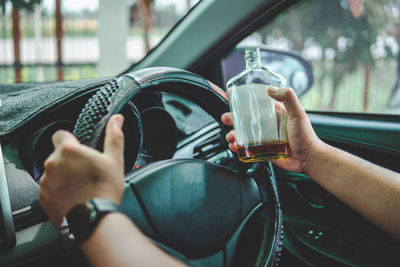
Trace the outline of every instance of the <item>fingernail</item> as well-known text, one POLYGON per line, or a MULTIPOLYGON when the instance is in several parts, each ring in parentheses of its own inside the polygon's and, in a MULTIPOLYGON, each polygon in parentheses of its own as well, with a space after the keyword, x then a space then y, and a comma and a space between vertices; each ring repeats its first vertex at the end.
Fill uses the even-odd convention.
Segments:
POLYGON ((274 86, 270 86, 268 89, 270 93, 275 94, 277 94, 279 92, 279 88, 274 86))
POLYGON ((116 116, 113 118, 114 122, 113 122, 115 126, 116 127, 120 129, 122 127, 123 121, 123 117, 118 115, 119 116, 116 116))

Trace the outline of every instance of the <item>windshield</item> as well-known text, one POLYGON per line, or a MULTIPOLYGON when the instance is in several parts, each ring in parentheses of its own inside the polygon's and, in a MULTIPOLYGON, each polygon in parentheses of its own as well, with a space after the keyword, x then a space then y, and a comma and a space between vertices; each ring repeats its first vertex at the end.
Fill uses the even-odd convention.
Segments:
POLYGON ((20 1, 6 0, 0 2, 0 83, 53 81, 58 80, 72 80, 117 75, 142 58, 163 39, 168 32, 199 0, 120 0, 116 1, 102 0, 32 0, 20 1))

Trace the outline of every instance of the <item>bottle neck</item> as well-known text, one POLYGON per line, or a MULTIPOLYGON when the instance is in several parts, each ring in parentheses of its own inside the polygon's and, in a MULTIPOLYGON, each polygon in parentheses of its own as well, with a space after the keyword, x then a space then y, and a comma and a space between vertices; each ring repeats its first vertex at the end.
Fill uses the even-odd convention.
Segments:
POLYGON ((260 49, 258 48, 246 48, 245 51, 245 56, 246 68, 255 68, 262 67, 261 60, 261 56, 260 49))
POLYGON ((246 62, 246 68, 258 68, 262 67, 261 60, 261 58, 247 58, 245 64, 246 62))

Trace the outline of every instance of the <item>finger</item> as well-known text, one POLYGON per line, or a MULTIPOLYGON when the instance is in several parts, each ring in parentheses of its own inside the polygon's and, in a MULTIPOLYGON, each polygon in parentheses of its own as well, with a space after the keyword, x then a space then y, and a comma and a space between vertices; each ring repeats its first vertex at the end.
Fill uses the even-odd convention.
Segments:
POLYGON ((229 143, 229 148, 232 152, 237 153, 238 151, 237 147, 237 143, 235 142, 233 143, 229 143))
POLYGON ((268 88, 268 94, 274 99, 283 103, 286 109, 288 114, 290 117, 303 116, 305 115, 305 112, 296 95, 292 88, 278 88, 272 86, 268 88))
POLYGON ((42 188, 46 188, 47 186, 47 182, 46 173, 44 173, 40 178, 40 187, 42 188))
POLYGON ((286 113, 286 110, 282 103, 275 101, 275 109, 278 117, 279 116, 282 114, 286 113))
POLYGON ((229 143, 234 143, 236 140, 235 132, 236 131, 232 130, 226 135, 226 141, 229 143))
POLYGON ((117 159, 123 159, 124 145, 124 135, 122 130, 122 126, 124 121, 124 117, 120 114, 116 114, 118 115, 113 115, 109 120, 106 127, 104 146, 103 150, 105 154, 107 154, 117 159))
POLYGON ((227 112, 223 114, 222 113, 221 120, 225 125, 232 126, 233 124, 232 116, 231 112, 227 112))
POLYGON ((302 172, 303 168, 302 163, 298 160, 291 158, 293 157, 287 157, 289 158, 277 159, 271 160, 272 163, 280 168, 293 172, 302 172))
POLYGON ((73 144, 74 143, 79 143, 75 136, 71 133, 67 131, 63 130, 59 130, 53 134, 52 138, 52 142, 55 148, 56 148, 62 144, 65 143, 73 144))
POLYGON ((281 121, 285 119, 284 117, 286 116, 286 110, 282 103, 278 102, 275 102, 275 108, 277 120, 277 124, 279 128, 281 124, 281 121))
POLYGON ((64 184, 65 182, 60 175, 65 169, 65 167, 67 164, 65 160, 63 160, 63 157, 59 156, 54 153, 45 161, 44 168, 44 172, 41 178, 40 179, 40 187, 43 188, 50 190, 50 188, 56 188, 59 186, 64 184))
POLYGON ((228 97, 225 91, 210 81, 208 81, 211 86, 212 89, 217 93, 227 100, 228 100, 228 97))
POLYGON ((39 194, 39 201, 42 208, 52 224, 56 229, 60 229, 60 227, 62 220, 62 216, 59 211, 56 207, 52 205, 52 197, 51 197, 49 192, 48 191, 41 188, 39 194))

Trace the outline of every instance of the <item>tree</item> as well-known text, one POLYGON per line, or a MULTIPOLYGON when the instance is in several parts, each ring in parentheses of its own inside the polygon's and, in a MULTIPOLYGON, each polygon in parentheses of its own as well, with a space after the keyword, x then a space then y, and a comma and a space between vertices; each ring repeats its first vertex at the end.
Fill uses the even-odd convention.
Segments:
MULTIPOLYGON (((264 38, 271 36, 278 38, 282 37, 290 41, 293 49, 299 51, 303 51, 308 42, 312 40, 313 45, 317 45, 321 48, 322 54, 322 66, 324 74, 320 78, 320 85, 324 84, 322 80, 328 76, 332 78, 332 95, 327 108, 333 109, 338 88, 345 76, 357 70, 357 66, 364 66, 366 70, 374 66, 375 59, 372 57, 371 46, 376 43, 378 35, 383 33, 378 30, 385 28, 388 18, 384 9, 396 3, 392 2, 396 1, 398 6, 399 0, 365 0, 367 1, 353 0, 330 1, 324 0, 311 0, 301 2, 291 9, 283 16, 277 18, 272 24, 274 26, 268 26, 260 31, 264 38), (332 66, 325 66, 325 57, 328 50, 333 54, 332 66), (377 14, 380 12, 384 14, 377 14)), ((396 26, 400 24, 397 20, 396 26)))
MULTIPOLYGON (((20 39, 19 10, 24 9, 31 11, 33 11, 36 4, 40 4, 41 0, 0 0, 0 6, 2 6, 3 14, 4 16, 6 1, 10 1, 13 7, 12 14, 12 29, 13 35, 14 57, 15 81, 18 82, 22 82, 22 77, 21 73, 22 67, 20 60, 20 39)), ((6 29, 3 30, 6 31, 6 29)))
POLYGON ((150 29, 152 25, 152 17, 151 6, 152 0, 138 0, 139 14, 143 24, 144 34, 144 38, 146 53, 150 51, 151 46, 150 45, 150 37, 149 35, 150 29))
MULTIPOLYGON (((388 8, 387 15, 383 17, 387 18, 386 25, 387 25, 386 29, 388 33, 396 39, 398 45, 400 45, 400 17, 397 13, 400 9, 400 0, 393 0, 388 2, 394 6, 392 8, 388 8)), ((392 57, 396 58, 397 63, 396 74, 396 78, 395 83, 391 91, 391 94, 388 103, 388 107, 392 109, 400 108, 400 51, 397 51, 397 55, 393 53, 392 49, 386 49, 388 54, 392 57)), ((388 3, 385 5, 389 7, 388 3)), ((386 2, 388 1, 384 1, 382 2, 386 2)))
POLYGON ((0 6, 4 7, 2 8, 4 9, 6 2, 9 1, 12 3, 13 7, 19 10, 24 9, 31 11, 35 10, 34 9, 35 4, 40 4, 41 2, 41 0, 0 0, 0 6))

